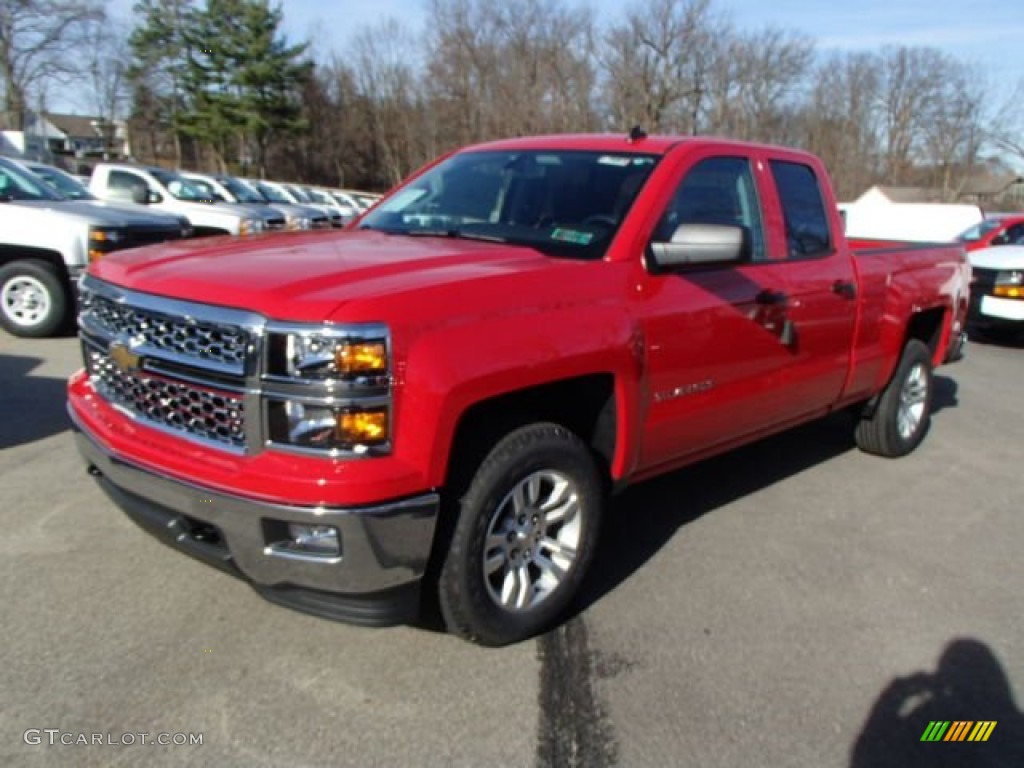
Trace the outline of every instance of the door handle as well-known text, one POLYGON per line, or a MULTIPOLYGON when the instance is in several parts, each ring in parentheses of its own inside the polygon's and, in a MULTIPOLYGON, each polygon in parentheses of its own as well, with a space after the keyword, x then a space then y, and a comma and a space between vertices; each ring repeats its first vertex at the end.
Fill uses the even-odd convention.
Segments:
POLYGON ((852 300, 852 299, 856 298, 856 285, 854 282, 842 280, 836 280, 832 285, 832 292, 846 299, 852 300))
POLYGON ((758 304, 766 306, 774 306, 783 305, 788 302, 788 296, 785 292, 775 291, 768 289, 764 289, 756 295, 754 300, 758 304))

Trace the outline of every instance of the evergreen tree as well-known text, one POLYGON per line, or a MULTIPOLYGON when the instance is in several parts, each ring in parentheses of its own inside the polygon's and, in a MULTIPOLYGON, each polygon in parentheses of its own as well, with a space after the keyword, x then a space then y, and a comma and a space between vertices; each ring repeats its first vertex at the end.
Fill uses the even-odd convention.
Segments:
POLYGON ((289 45, 279 31, 283 16, 280 7, 272 8, 266 0, 208 0, 205 8, 196 12, 185 37, 189 54, 185 85, 190 107, 182 122, 185 132, 210 147, 221 170, 225 171, 234 156, 244 168, 253 160, 262 174, 269 142, 301 129, 299 94, 303 80, 309 76, 311 65, 303 59, 307 44, 289 45))
POLYGON ((134 60, 126 73, 135 95, 133 117, 143 124, 143 130, 150 138, 154 155, 159 159, 159 134, 167 132, 173 136, 175 161, 179 167, 182 161, 181 132, 181 114, 184 108, 184 84, 188 58, 186 31, 195 11, 192 0, 138 0, 133 7, 138 22, 128 39, 134 60))

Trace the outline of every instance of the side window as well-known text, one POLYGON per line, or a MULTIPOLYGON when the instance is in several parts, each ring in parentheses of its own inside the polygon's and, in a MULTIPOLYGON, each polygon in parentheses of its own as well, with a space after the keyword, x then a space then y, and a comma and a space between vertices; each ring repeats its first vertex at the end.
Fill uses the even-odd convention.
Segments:
POLYGON ((830 251, 832 246, 828 222, 818 180, 814 172, 809 166, 791 162, 772 160, 770 166, 778 192, 784 216, 789 257, 797 258, 824 254, 830 251))
POLYGON ((670 242, 677 227, 684 224, 721 224, 741 227, 746 231, 751 248, 751 259, 756 261, 765 259, 765 250, 760 206, 749 159, 740 157, 715 157, 700 161, 685 175, 653 235, 654 242, 670 242))
POLYGON ((1007 242, 1013 244, 1024 244, 1024 224, 1018 224, 1007 228, 1006 232, 1007 242))
POLYGON ((138 186, 146 186, 145 181, 141 178, 134 174, 122 171, 113 170, 109 172, 109 178, 108 185, 110 189, 115 190, 131 191, 138 186))

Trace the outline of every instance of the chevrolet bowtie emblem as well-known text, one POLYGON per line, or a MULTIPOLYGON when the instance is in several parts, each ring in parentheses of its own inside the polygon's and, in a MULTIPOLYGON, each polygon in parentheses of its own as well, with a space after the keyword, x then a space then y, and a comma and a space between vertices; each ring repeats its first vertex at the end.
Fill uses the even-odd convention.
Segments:
POLYGON ((110 345, 109 351, 109 355, 112 361, 124 372, 129 373, 137 371, 141 366, 141 356, 133 352, 128 345, 120 342, 115 342, 110 345))

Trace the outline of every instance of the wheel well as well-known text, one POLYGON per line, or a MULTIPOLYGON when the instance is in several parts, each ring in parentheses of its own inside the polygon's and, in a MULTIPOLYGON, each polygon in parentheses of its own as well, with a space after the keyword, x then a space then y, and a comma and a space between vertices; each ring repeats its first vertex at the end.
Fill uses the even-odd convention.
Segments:
POLYGON ((595 374, 550 383, 498 396, 473 405, 464 412, 458 423, 452 445, 445 485, 464 487, 491 447, 503 436, 512 430, 529 422, 548 421, 564 426, 593 448, 606 474, 614 451, 616 438, 616 422, 614 402, 614 379, 612 374, 595 374))
POLYGON ((7 246, 0 246, 0 268, 17 261, 35 260, 44 262, 54 267, 61 279, 67 281, 68 277, 68 272, 62 256, 59 252, 45 249, 22 246, 15 247, 7 246))
POLYGON ((904 344, 911 339, 919 340, 928 346, 934 359, 940 342, 943 330, 946 311, 941 306, 916 313, 909 320, 906 337, 904 344))

